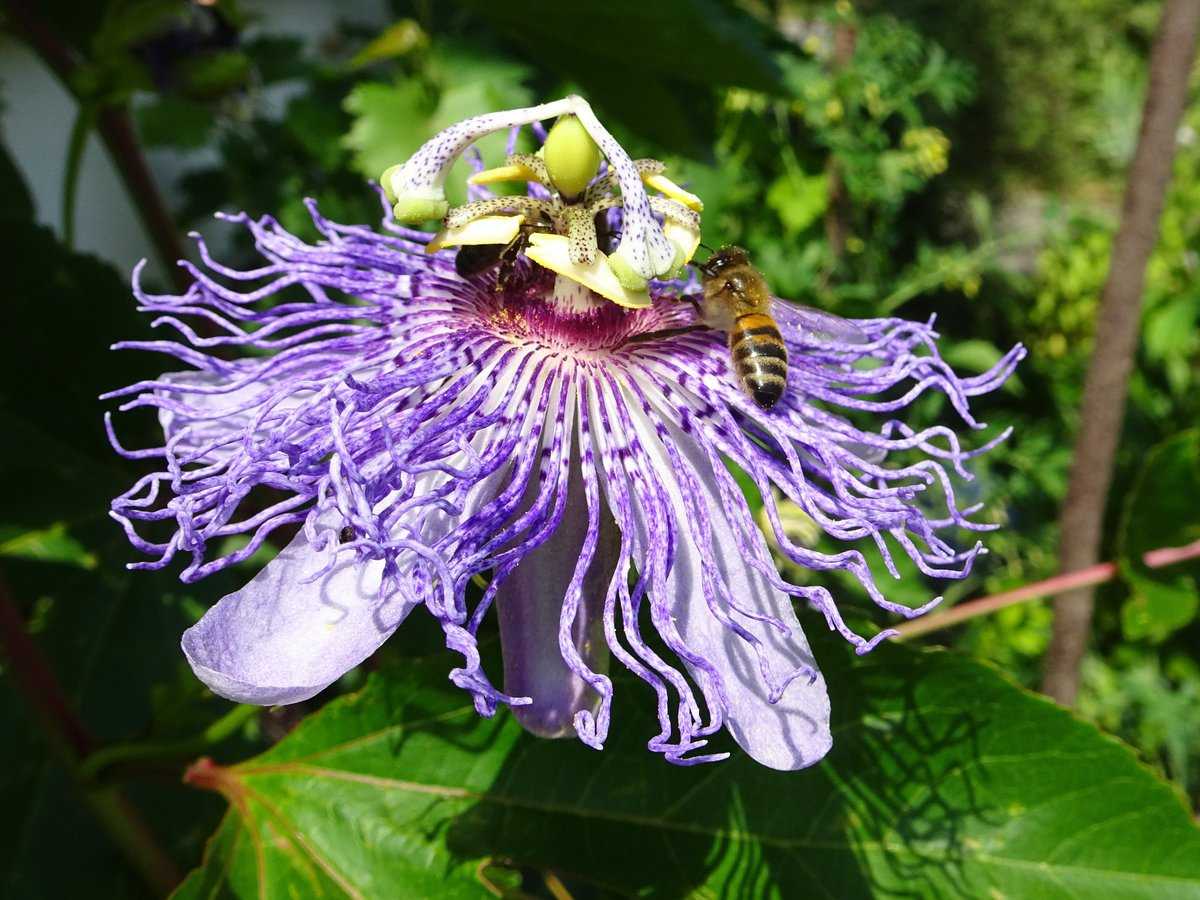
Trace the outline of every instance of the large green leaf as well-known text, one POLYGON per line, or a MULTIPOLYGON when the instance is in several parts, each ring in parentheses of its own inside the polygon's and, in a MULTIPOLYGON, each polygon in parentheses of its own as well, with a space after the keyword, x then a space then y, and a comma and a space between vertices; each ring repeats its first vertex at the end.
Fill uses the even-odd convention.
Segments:
POLYGON ((1155 570, 1146 566, 1141 558, 1145 552, 1158 548, 1185 545, 1200 539, 1200 514, 1196 507, 1196 499, 1200 494, 1200 429, 1190 429, 1172 437, 1152 449, 1147 456, 1127 501, 1121 526, 1119 548, 1121 571, 1133 593, 1120 612, 1126 638, 1162 640, 1194 620, 1200 601, 1194 574, 1198 568, 1196 562, 1155 570))
POLYGON ((682 770, 668 766, 643 747, 653 731, 652 698, 631 683, 619 683, 614 730, 602 754, 572 742, 546 742, 523 735, 507 714, 483 721, 444 680, 445 663, 412 662, 374 677, 361 693, 334 702, 261 757, 228 768, 203 760, 190 770, 191 783, 221 790, 232 804, 202 867, 189 877, 178 897, 395 896, 482 896, 476 873, 490 858, 553 871, 570 885, 590 885, 599 896, 745 896, 1200 897, 1200 837, 1179 797, 1121 745, 1051 704, 1014 686, 993 669, 947 652, 887 647, 856 663, 845 648, 821 642, 836 715, 834 751, 820 768, 791 774, 765 770, 739 754, 722 764, 682 770))
POLYGON ((588 96, 609 126, 622 125, 672 151, 703 159, 711 153, 714 136, 713 85, 738 85, 765 91, 783 91, 782 78, 771 49, 772 34, 745 12, 718 0, 612 0, 551 4, 524 0, 496 3, 485 0, 463 0, 514 47, 588 96))
MULTIPOLYGON (((403 161, 436 132, 466 118, 499 109, 528 106, 533 96, 522 84, 531 74, 525 66, 448 40, 431 52, 428 66, 429 83, 411 79, 392 84, 365 82, 358 85, 345 97, 344 108, 353 118, 353 125, 342 141, 354 154, 354 167, 362 176, 376 180, 388 166, 403 161)), ((499 165, 505 157, 506 132, 485 137, 477 146, 489 166, 499 165)), ((467 198, 463 182, 471 170, 460 160, 446 181, 450 202, 460 204, 467 198)))
POLYGON ((510 0, 506 3, 466 0, 467 4, 546 65, 560 65, 572 72, 593 66, 608 69, 610 82, 614 71, 620 69, 626 81, 639 75, 673 79, 706 85, 740 85, 769 91, 780 89, 782 77, 768 48, 769 33, 747 14, 717 0, 659 0, 650 4, 641 0, 593 0, 564 4, 550 4, 529 0, 510 0))

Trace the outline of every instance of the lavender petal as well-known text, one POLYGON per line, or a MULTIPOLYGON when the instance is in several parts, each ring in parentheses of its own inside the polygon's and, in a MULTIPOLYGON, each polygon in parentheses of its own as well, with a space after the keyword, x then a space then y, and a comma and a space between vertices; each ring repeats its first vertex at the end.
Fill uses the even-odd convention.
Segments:
POLYGON ((412 599, 394 596, 382 601, 379 596, 383 563, 358 561, 354 553, 343 549, 330 570, 311 581, 307 580, 329 564, 337 546, 317 551, 302 532, 244 588, 223 598, 183 635, 181 645, 196 676, 218 695, 238 702, 266 705, 297 703, 315 695, 371 655, 396 629, 416 604, 412 599))
POLYGON ((556 738, 575 735, 574 721, 579 712, 597 713, 602 697, 559 651, 561 640, 567 640, 589 671, 603 674, 608 669, 609 651, 603 632, 603 604, 616 557, 615 532, 609 517, 592 523, 577 465, 571 471, 567 498, 558 527, 544 543, 527 553, 499 587, 496 598, 504 663, 504 690, 508 695, 531 697, 532 704, 513 708, 514 715, 524 728, 539 736, 556 738), (564 622, 564 601, 577 580, 580 595, 575 617, 564 622))

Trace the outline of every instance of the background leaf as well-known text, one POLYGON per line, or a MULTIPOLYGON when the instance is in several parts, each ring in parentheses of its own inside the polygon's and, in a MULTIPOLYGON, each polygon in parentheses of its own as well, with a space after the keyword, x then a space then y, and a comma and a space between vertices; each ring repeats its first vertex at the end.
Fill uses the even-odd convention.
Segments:
POLYGON ((1134 594, 1120 610, 1124 634, 1131 639, 1149 638, 1159 641, 1193 621, 1200 604, 1194 573, 1198 570, 1195 563, 1159 570, 1151 569, 1142 562, 1142 554, 1155 548, 1181 546, 1200 539, 1200 522, 1196 514, 1196 498, 1200 496, 1200 429, 1191 429, 1175 436, 1152 449, 1147 456, 1126 504, 1120 535, 1121 571, 1134 594))

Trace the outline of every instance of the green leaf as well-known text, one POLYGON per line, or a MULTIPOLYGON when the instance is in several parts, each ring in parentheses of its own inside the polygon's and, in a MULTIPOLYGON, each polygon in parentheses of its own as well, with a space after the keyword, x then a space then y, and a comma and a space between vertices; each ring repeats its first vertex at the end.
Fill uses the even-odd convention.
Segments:
POLYGON ((66 523, 58 522, 46 529, 29 531, 0 524, 0 557, 24 558, 47 562, 58 562, 86 569, 95 569, 97 562, 95 554, 90 552, 68 533, 66 523))
POLYGON ((1164 360, 1177 355, 1185 355, 1195 346, 1197 318, 1200 314, 1200 303, 1194 291, 1178 296, 1172 296, 1168 301, 1146 313, 1143 338, 1147 354, 1153 359, 1164 360))
MULTIPOLYGON (((5 291, 5 327, 0 330, 0 382, 9 387, 0 400, 0 522, 37 530, 82 516, 104 517, 115 480, 128 470, 111 451, 103 428, 103 406, 96 397, 104 390, 137 381, 162 365, 148 354, 114 353, 108 347, 117 340, 146 334, 125 279, 95 257, 66 251, 48 228, 24 222, 0 219, 0 241, 21 265, 9 268, 5 291)), ((134 442, 143 441, 152 417, 132 417, 127 438, 134 442)))
POLYGON ((1188 625, 1195 617, 1200 601, 1195 582, 1191 577, 1156 573, 1156 577, 1147 577, 1128 564, 1122 564, 1122 576, 1133 590, 1133 595, 1121 608, 1121 620, 1123 635, 1130 640, 1148 639, 1162 641, 1175 631, 1188 625))
POLYGON ((296 78, 315 77, 312 64, 306 61, 304 53, 305 47, 304 41, 296 37, 284 35, 261 35, 242 42, 241 46, 251 59, 259 80, 265 85, 296 78))
POLYGON ((179 68, 180 88, 187 96, 198 99, 211 98, 225 94, 245 85, 249 79, 253 69, 251 58, 241 50, 224 50, 190 58, 180 63, 179 68))
POLYGON ((145 145, 153 147, 176 147, 190 149, 202 147, 210 137, 214 124, 213 112, 203 104, 175 96, 166 95, 160 97, 154 102, 137 109, 137 120, 139 133, 145 145))
POLYGON ((1163 442, 1149 452, 1126 503, 1118 543, 1121 573, 1134 592, 1121 610, 1123 632, 1128 639, 1148 638, 1158 642, 1193 621, 1200 604, 1195 578, 1196 562, 1153 570, 1144 564, 1143 554, 1153 549, 1186 545, 1200 538, 1200 515, 1197 511, 1195 498, 1200 495, 1200 429, 1189 429, 1163 442))
POLYGON ((766 197, 767 205, 775 211, 788 234, 793 235, 805 230, 824 214, 828 203, 828 177, 824 172, 810 176, 798 171, 782 175, 771 184, 766 197))
POLYGON ((341 143, 346 125, 344 112, 320 98, 312 95, 302 95, 288 102, 284 120, 284 127, 296 140, 318 165, 326 169, 333 170, 343 163, 345 150, 341 143))
POLYGON ((586 95, 609 126, 622 125, 663 148, 698 158, 711 156, 715 125, 714 85, 740 85, 767 91, 781 91, 781 80, 769 43, 771 34, 747 14, 715 0, 667 0, 650 4, 633 0, 580 4, 550 4, 523 0, 501 3, 467 0, 469 6, 529 58, 556 73, 574 90, 586 95))
MULTIPOLYGON (((533 97, 522 83, 529 75, 524 65, 481 55, 448 42, 433 52, 429 68, 432 85, 412 79, 395 84, 365 83, 353 88, 343 104, 355 120, 343 143, 354 152, 354 167, 365 176, 376 180, 386 168, 407 158, 425 141, 440 130, 463 119, 491 111, 528 105, 533 97)), ((503 160, 507 133, 498 133, 482 139, 477 145, 487 165, 497 165, 503 160)), ((466 200, 464 181, 470 171, 461 159, 446 180, 447 196, 453 205, 466 200)))
POLYGON ((99 58, 118 54, 141 42, 159 35, 183 20, 186 10, 172 0, 128 0, 130 1, 105 4, 105 15, 101 26, 92 38, 92 50, 99 58))
POLYGON ((467 5, 543 63, 574 74, 593 67, 608 73, 607 81, 655 81, 665 78, 708 85, 739 85, 767 91, 778 90, 782 78, 766 43, 767 33, 751 16, 714 0, 659 0, 650 4, 641 0, 609 0, 603 3, 546 3, 535 0, 511 0, 502 4, 483 0, 467 0, 467 5), (612 78, 617 69, 623 73, 621 80, 612 78))
POLYGON ((943 358, 955 369, 961 369, 973 373, 982 373, 988 371, 999 362, 1003 355, 1000 349, 991 341, 980 339, 951 342, 943 351, 943 358))
MULTIPOLYGON (((112 341, 145 335, 125 278, 93 256, 67 251, 47 228, 0 216, 0 240, 18 264, 9 268, 4 301, 5 327, 0 330, 0 378, 8 389, 0 397, 0 548, 5 581, 71 707, 97 742, 150 736, 172 738, 201 730, 211 713, 213 701, 174 676, 187 667, 178 650, 179 633, 195 620, 174 573, 130 573, 123 565, 135 556, 118 526, 107 518, 108 502, 146 469, 116 456, 105 438, 99 393, 161 371, 164 363, 151 354, 110 351, 112 341), (171 711, 170 724, 155 715, 158 708, 171 711), (191 694, 174 689, 184 683, 191 694)), ((143 897, 145 891, 83 803, 78 788, 48 749, 21 695, 0 665, 0 806, 0 894, 17 897, 143 897), (61 864, 67 847, 71 865, 61 864)), ((208 797, 170 786, 173 780, 128 795, 180 859, 194 858, 204 833, 221 812, 208 797)), ((121 436, 136 446, 148 446, 155 428, 153 414, 128 416, 121 436)), ((204 589, 216 596, 245 576, 233 573, 204 589)))
POLYGON ((648 896, 955 896, 1161 898, 1200 896, 1200 835, 1180 797, 1139 763, 1128 749, 1045 700, 1020 690, 991 668, 947 652, 886 647, 857 662, 846 648, 823 639, 820 647, 833 697, 835 747, 816 770, 779 774, 738 755, 726 763, 689 769, 670 767, 644 747, 656 730, 652 696, 625 680, 618 683, 613 731, 602 754, 571 741, 549 742, 525 736, 505 712, 485 721, 445 681, 446 660, 416 662, 371 678, 363 692, 335 701, 262 756, 228 768, 203 760, 189 771, 190 783, 222 791, 232 805, 200 868, 176 897, 341 896, 484 896, 475 873, 492 858, 556 872, 568 883, 612 894, 648 896))
POLYGON ((433 133, 427 124, 434 108, 427 90, 417 81, 411 80, 395 85, 372 82, 357 85, 347 96, 343 106, 355 121, 344 139, 345 145, 354 152, 354 167, 365 176, 377 180, 386 168, 407 158, 433 133))

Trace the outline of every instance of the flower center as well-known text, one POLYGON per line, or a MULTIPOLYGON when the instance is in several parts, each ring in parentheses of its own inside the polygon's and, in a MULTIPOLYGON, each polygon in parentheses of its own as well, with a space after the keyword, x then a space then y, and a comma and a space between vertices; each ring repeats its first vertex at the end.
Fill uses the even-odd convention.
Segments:
POLYGON ((640 309, 621 308, 568 278, 557 276, 553 279, 538 279, 520 289, 496 292, 484 308, 482 317, 488 330, 516 344, 587 356, 604 355, 625 345, 634 336, 686 324, 691 311, 689 305, 672 298, 661 298, 651 307, 640 309))

